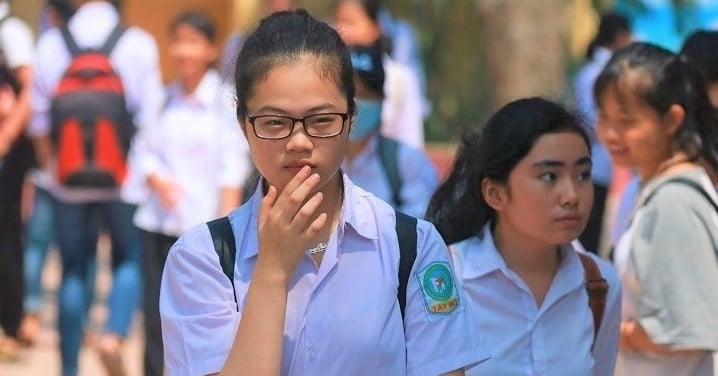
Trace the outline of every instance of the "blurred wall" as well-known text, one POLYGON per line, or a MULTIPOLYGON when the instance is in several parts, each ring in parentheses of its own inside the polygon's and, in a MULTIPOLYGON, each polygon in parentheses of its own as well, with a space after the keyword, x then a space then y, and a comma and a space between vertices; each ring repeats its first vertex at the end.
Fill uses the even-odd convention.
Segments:
POLYGON ((40 12, 45 2, 44 0, 9 0, 11 5, 13 13, 26 21, 36 34, 37 32, 37 28, 40 12))

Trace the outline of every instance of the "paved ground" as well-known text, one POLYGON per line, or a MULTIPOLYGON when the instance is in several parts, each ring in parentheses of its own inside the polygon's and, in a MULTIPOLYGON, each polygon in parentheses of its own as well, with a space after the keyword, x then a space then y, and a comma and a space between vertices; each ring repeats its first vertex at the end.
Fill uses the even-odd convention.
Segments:
MULTIPOLYGON (((48 256, 48 261, 43 276, 43 284, 46 290, 44 309, 42 313, 43 328, 38 343, 31 348, 23 350, 20 361, 11 364, 5 363, 0 363, 0 376, 60 376, 59 337, 55 328, 57 313, 54 296, 59 284, 61 273, 59 262, 56 252, 51 251, 48 256)), ((106 310, 102 303, 107 293, 110 282, 110 275, 108 268, 107 246, 101 246, 98 258, 97 299, 90 313, 91 327, 100 327, 106 315, 106 310)), ((128 376, 138 376, 142 374, 142 352, 143 342, 141 332, 141 317, 138 313, 134 321, 133 328, 124 348, 123 358, 128 376)), ((92 348, 84 346, 80 355, 80 376, 101 376, 105 374, 104 370, 97 354, 92 348)))

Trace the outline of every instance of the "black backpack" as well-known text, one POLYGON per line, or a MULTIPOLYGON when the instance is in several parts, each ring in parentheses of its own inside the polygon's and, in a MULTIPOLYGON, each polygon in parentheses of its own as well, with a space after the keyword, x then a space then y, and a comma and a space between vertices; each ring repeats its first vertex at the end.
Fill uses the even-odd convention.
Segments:
POLYGON ((127 155, 135 129, 132 116, 127 109, 123 82, 113 67, 109 56, 126 29, 119 23, 110 34, 103 46, 98 49, 80 49, 66 27, 61 29, 61 34, 72 57, 70 64, 60 80, 53 96, 51 107, 51 137, 56 154, 58 179, 64 186, 75 187, 114 188, 121 185, 127 174, 127 155))
MULTIPOLYGON (((400 251, 400 257, 398 273, 399 281, 399 285, 397 291, 397 298, 399 302, 402 318, 404 317, 406 304, 406 290, 410 274, 416 257, 417 239, 416 226, 417 228, 417 219, 400 212, 396 212, 396 229, 400 251)), ((234 279, 233 281, 236 253, 236 248, 235 239, 230 222, 227 216, 207 222, 214 245, 215 250, 218 254, 221 266, 224 273, 231 283, 234 291, 234 279)), ((235 303, 237 303, 237 298, 235 294, 235 303)))

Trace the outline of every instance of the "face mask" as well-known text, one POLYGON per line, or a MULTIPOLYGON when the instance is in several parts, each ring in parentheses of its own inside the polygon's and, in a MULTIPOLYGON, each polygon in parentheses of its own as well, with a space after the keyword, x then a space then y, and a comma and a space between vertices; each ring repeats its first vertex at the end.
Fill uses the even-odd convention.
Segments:
POLYGON ((378 100, 356 99, 357 110, 357 114, 352 128, 349 135, 349 139, 353 141, 360 140, 368 136, 369 134, 378 129, 381 121, 381 113, 382 101, 378 100))

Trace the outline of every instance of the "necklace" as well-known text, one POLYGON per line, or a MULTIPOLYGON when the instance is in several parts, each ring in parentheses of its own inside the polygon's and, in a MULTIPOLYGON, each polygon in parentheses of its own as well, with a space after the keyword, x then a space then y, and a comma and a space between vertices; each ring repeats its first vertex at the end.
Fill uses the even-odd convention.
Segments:
POLYGON ((314 255, 314 254, 326 251, 326 250, 328 246, 327 242, 320 242, 315 246, 305 251, 307 255, 314 255))

